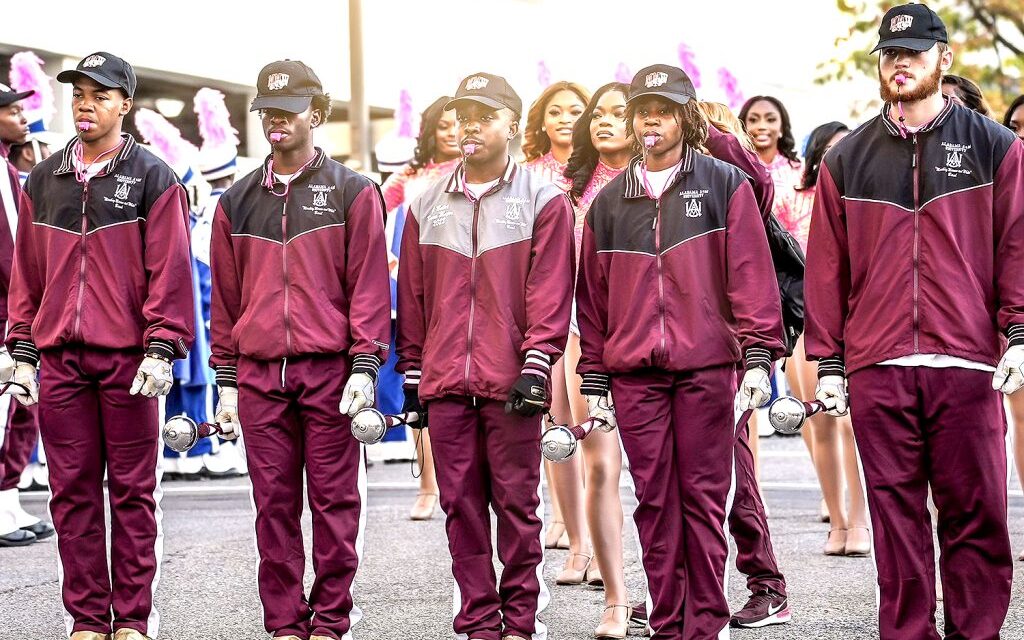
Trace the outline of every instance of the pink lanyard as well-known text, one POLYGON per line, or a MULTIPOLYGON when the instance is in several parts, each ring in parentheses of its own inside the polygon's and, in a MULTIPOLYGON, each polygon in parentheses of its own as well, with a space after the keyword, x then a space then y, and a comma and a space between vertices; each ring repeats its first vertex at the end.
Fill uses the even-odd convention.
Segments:
POLYGON ((74 148, 75 160, 74 169, 77 182, 84 184, 89 181, 88 173, 89 169, 102 158, 107 155, 117 151, 123 144, 123 140, 113 147, 97 155, 94 160, 85 165, 81 141, 79 139, 74 148))
POLYGON ((315 155, 294 172, 291 179, 285 184, 284 193, 279 193, 274 190, 273 158, 269 159, 267 170, 267 178, 264 186, 275 196, 286 198, 290 190, 290 185, 305 169, 309 167, 316 158, 318 154, 313 154, 315 155))

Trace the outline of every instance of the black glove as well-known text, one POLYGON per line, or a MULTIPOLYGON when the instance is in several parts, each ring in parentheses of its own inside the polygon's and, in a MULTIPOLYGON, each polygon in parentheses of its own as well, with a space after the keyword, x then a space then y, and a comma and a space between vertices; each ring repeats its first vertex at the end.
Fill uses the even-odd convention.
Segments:
POLYGON ((521 415, 529 417, 539 415, 547 409, 549 399, 546 387, 546 381, 539 376, 523 374, 519 378, 510 391, 508 400, 505 407, 505 413, 515 412, 521 415))
POLYGON ((428 424, 427 411, 421 402, 418 396, 418 388, 406 388, 403 390, 405 398, 402 409, 403 413, 415 412, 419 415, 419 419, 414 422, 410 422, 408 426, 414 429, 420 429, 427 428, 428 424))

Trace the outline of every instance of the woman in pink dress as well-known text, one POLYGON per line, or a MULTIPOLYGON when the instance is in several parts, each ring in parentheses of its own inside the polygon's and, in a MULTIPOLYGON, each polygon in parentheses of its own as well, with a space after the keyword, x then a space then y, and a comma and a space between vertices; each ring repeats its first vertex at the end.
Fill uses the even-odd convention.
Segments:
POLYGON ((561 81, 548 86, 534 102, 528 111, 522 148, 525 166, 545 177, 565 191, 569 190, 570 184, 564 174, 568 160, 573 150, 572 142, 573 126, 583 113, 590 98, 589 92, 579 84, 561 81))
MULTIPOLYGON (((413 159, 409 165, 402 170, 391 175, 382 187, 387 215, 386 232, 389 239, 388 259, 392 280, 397 277, 398 259, 389 249, 394 245, 390 239, 401 238, 403 224, 398 215, 399 207, 408 205, 433 182, 451 172, 461 159, 461 152, 458 142, 454 110, 445 112, 442 107, 452 99, 448 96, 441 96, 422 113, 419 133, 413 159)), ((437 506, 438 490, 430 444, 429 429, 421 429, 418 434, 417 459, 420 470, 420 484, 419 493, 410 512, 411 520, 428 520, 432 518, 437 506)))
MULTIPOLYGON (((596 638, 625 638, 629 611, 623 564, 623 515, 619 487, 622 460, 618 433, 595 430, 582 444, 585 474, 586 517, 594 548, 593 578, 598 577, 605 590, 605 609, 595 633, 596 638)), ((564 175, 570 185, 569 194, 576 207, 576 249, 579 254, 584 220, 591 203, 599 191, 626 168, 633 154, 633 139, 627 136, 624 116, 628 86, 617 82, 602 86, 594 95, 574 127, 571 155, 564 175)), ((588 417, 587 406, 579 391, 581 379, 575 371, 580 355, 580 339, 574 313, 564 359, 571 420, 578 424, 588 417)))
POLYGON ((795 188, 799 185, 804 168, 797 155, 789 115, 782 103, 776 98, 769 96, 755 96, 746 101, 740 111, 739 118, 752 142, 760 160, 773 178, 775 193, 773 212, 778 217, 780 208, 790 207, 795 196, 795 188))

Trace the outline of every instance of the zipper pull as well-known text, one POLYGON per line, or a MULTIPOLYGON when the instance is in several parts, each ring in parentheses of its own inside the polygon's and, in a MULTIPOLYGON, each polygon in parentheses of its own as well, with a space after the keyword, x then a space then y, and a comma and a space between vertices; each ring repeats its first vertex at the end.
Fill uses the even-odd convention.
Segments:
POLYGON ((652 221, 652 228, 651 226, 652 231, 656 229, 657 221, 657 216, 655 216, 652 221))
POLYGON ((286 373, 287 361, 287 357, 282 359, 281 374, 281 388, 283 391, 286 387, 285 381, 286 373))

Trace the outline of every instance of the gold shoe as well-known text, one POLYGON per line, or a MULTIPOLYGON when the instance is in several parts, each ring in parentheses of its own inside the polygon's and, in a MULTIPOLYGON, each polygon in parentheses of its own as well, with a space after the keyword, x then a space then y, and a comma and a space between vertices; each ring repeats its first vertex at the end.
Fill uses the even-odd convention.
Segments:
POLYGON ((285 636, 274 636, 273 640, 303 640, 299 637, 294 635, 289 635, 285 636))
POLYGON ((438 501, 439 495, 436 493, 419 493, 410 513, 410 519, 414 521, 422 521, 431 520, 434 515, 438 501))
POLYGON ((110 638, 109 634, 105 634, 91 631, 79 631, 71 634, 70 640, 109 640, 110 638))
POLYGON ((847 530, 835 528, 829 531, 827 540, 823 551, 825 556, 835 556, 844 555, 846 548, 847 530))
POLYGON ((586 572, 585 581, 589 586, 600 588, 604 588, 604 580, 597 562, 596 561, 592 561, 586 572))
POLYGON ((628 605, 608 605, 605 609, 602 618, 602 622, 594 629, 594 638, 598 640, 622 640, 626 638, 628 630, 628 626, 632 608, 628 605), (619 621, 617 614, 621 609, 624 613, 619 621))
POLYGON ((586 577, 586 574, 592 560, 592 556, 580 553, 571 553, 566 564, 566 565, 556 579, 556 585, 578 585, 583 583, 586 577), (584 565, 581 569, 577 569, 575 558, 580 557, 585 559, 584 565))
POLYGON ((134 629, 122 628, 123 629, 116 630, 112 637, 112 640, 151 640, 149 637, 134 629))
POLYGON ((335 639, 328 636, 316 635, 312 635, 309 640, 333 640, 335 639))
POLYGON ((567 539, 567 533, 563 522, 555 520, 551 522, 545 536, 545 541, 544 545, 546 549, 553 549, 560 548, 560 544, 563 538, 567 539))
POLYGON ((857 526, 848 528, 847 540, 844 551, 844 555, 854 557, 863 557, 871 554, 872 542, 869 528, 857 526), (851 540, 850 532, 862 531, 866 534, 864 539, 859 541, 855 540, 851 540))

